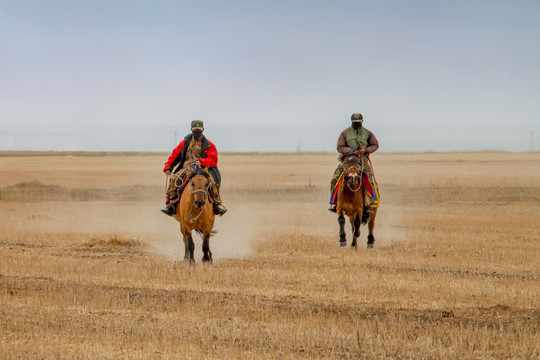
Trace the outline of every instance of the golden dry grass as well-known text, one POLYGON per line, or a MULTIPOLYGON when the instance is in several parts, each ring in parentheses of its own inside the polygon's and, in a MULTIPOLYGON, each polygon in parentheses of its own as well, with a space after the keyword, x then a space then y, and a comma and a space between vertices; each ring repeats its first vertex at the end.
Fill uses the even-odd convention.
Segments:
MULTIPOLYGON (((375 154, 373 158, 382 196, 373 249, 339 249, 337 217, 327 211, 329 181, 336 164, 335 154, 223 154, 219 164, 224 179, 223 197, 230 212, 216 221, 218 233, 210 240, 215 264, 201 265, 200 238, 196 243, 196 267, 182 263, 183 247, 176 222, 161 213, 165 180, 161 170, 167 154, 92 154, 34 153, 0 154, 0 359, 202 359, 369 359, 376 358, 527 359, 540 358, 540 153, 375 154)), ((366 231, 364 227, 360 245, 365 246, 366 231)))

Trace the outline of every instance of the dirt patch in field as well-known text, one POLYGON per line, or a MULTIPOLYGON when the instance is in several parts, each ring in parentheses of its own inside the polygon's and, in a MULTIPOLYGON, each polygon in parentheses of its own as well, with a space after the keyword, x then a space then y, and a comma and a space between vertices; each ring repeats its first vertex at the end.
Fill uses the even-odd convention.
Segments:
POLYGON ((13 185, 0 188, 0 201, 32 202, 53 201, 138 201, 154 199, 159 197, 163 197, 162 190, 158 187, 154 187, 138 185, 126 185, 125 187, 108 189, 80 189, 63 187, 63 186, 45 184, 38 181, 32 181, 30 182, 21 182, 13 185))
POLYGON ((133 238, 126 238, 119 235, 110 235, 103 238, 94 238, 89 241, 84 243, 82 247, 95 248, 140 248, 143 244, 141 240, 133 238))

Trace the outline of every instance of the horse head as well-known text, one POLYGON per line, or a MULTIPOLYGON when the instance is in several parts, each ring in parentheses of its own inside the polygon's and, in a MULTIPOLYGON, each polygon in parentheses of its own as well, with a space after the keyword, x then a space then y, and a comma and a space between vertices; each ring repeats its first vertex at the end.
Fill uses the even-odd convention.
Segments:
POLYGON ((361 172, 360 159, 353 151, 342 156, 343 165, 344 169, 345 176, 349 184, 358 185, 359 177, 361 172))
POLYGON ((194 202, 195 207, 200 209, 204 207, 209 197, 209 187, 211 186, 210 177, 208 172, 208 168, 203 169, 199 168, 192 171, 189 186, 190 184, 189 190, 194 202))

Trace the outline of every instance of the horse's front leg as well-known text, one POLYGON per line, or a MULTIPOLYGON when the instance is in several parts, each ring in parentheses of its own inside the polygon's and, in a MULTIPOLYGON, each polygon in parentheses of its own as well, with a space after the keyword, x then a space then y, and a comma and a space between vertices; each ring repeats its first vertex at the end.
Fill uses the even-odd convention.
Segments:
POLYGON ((185 247, 184 258, 184 262, 187 262, 189 258, 188 253, 189 255, 188 246, 188 238, 186 232, 186 231, 182 225, 181 223, 180 228, 180 230, 182 237, 183 242, 185 247))
POLYGON ((345 219, 343 213, 344 212, 340 212, 338 219, 339 227, 340 247, 345 247, 346 245, 346 235, 344 227, 345 223, 345 219))
POLYGON ((360 217, 357 213, 354 219, 354 221, 351 217, 351 222, 353 235, 353 239, 351 245, 351 247, 357 248, 357 241, 360 235, 360 229, 361 221, 360 217))
POLYGON ((209 243, 210 237, 210 233, 205 233, 203 236, 203 240, 202 249, 204 254, 202 260, 204 262, 208 262, 212 263, 212 253, 210 250, 209 243))
POLYGON ((195 264, 194 255, 194 248, 195 248, 193 240, 191 233, 191 231, 185 231, 184 234, 185 252, 184 261, 186 261, 192 264, 195 264))
POLYGON ((188 242, 187 237, 185 235, 183 235, 183 239, 185 247, 184 260, 186 263, 189 259, 188 242))

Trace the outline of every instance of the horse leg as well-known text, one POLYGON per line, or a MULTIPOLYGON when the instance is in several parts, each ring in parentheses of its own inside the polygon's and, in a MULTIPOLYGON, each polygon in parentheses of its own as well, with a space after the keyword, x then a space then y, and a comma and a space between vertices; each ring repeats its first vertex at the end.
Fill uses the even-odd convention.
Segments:
POLYGON ((354 223, 352 219, 351 218, 351 222, 353 234, 353 240, 351 246, 357 248, 357 240, 360 235, 360 230, 361 220, 359 215, 357 214, 354 219, 354 223))
POLYGON ((345 221, 344 215, 341 211, 338 217, 339 229, 339 234, 340 240, 339 240, 341 248, 346 246, 346 235, 344 227, 345 221))
POLYGON ((210 234, 209 233, 203 235, 203 240, 202 249, 204 254, 202 260, 203 262, 207 262, 212 263, 212 254, 210 250, 209 243, 210 238, 210 234))
POLYGON ((194 255, 194 248, 195 248, 191 232, 185 232, 184 237, 184 241, 186 244, 186 253, 184 259, 184 260, 189 262, 191 264, 195 264, 194 255), (188 256, 189 253, 189 258, 188 256))
POLYGON ((373 214, 371 214, 368 225, 369 234, 368 235, 367 248, 373 248, 375 240, 373 233, 374 228, 375 224, 375 220, 378 208, 374 208, 376 209, 373 209, 373 214))
POLYGON ((183 239, 185 247, 184 260, 186 263, 189 259, 189 257, 188 242, 187 238, 184 234, 183 239))
POLYGON ((180 229, 185 247, 184 258, 184 262, 187 262, 189 259, 188 240, 188 236, 181 224, 180 229))

